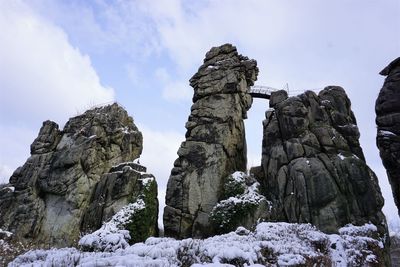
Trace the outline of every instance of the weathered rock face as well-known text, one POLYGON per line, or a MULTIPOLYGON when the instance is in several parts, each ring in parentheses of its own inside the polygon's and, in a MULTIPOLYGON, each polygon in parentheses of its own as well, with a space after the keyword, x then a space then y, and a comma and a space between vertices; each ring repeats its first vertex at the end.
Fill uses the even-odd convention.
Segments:
MULTIPOLYGON (((93 191, 89 206, 82 220, 81 227, 81 231, 89 233, 101 228, 102 224, 110 220, 117 212, 121 210, 130 203, 134 203, 141 199, 146 207, 134 213, 134 217, 123 219, 127 221, 120 224, 122 228, 130 231, 130 242, 133 243, 144 241, 148 236, 158 236, 158 224, 157 226, 158 212, 157 184, 153 175, 146 173, 146 168, 133 162, 123 163, 111 168, 110 172, 103 175, 100 181, 96 185, 93 191)), ((129 215, 124 217, 130 217, 129 215)))
POLYGON ((366 164, 362 150, 359 144, 359 133, 355 118, 350 108, 351 103, 342 87, 328 86, 317 95, 313 92, 309 91, 296 97, 282 97, 282 91, 272 95, 270 103, 272 103, 271 109, 266 112, 266 119, 263 123, 264 127, 262 166, 257 175, 262 187, 263 194, 272 202, 271 220, 302 223, 311 223, 321 230, 328 233, 335 233, 341 227, 347 224, 361 225, 370 222, 376 225, 382 235, 387 233, 385 217, 381 211, 384 202, 381 194, 376 175, 366 164))
POLYGON ((139 157, 142 150, 142 135, 124 109, 114 103, 113 105, 92 109, 79 116, 70 119, 61 131, 56 123, 49 121, 44 122, 38 136, 31 146, 31 156, 24 165, 16 170, 10 179, 10 185, 15 188, 15 192, 0 190, 0 228, 13 232, 15 237, 20 240, 53 246, 67 246, 74 245, 80 235, 83 216, 87 214, 95 215, 91 224, 100 223, 141 193, 137 181, 141 175, 129 169, 118 170, 111 167, 124 162, 129 162, 139 157), (103 203, 104 209, 99 212, 99 208, 91 214, 87 207, 104 200, 96 199, 99 195, 108 197, 103 203), (103 194, 108 189, 113 190, 103 194))
POLYGON ((234 46, 228 44, 213 48, 207 53, 203 64, 195 75, 191 78, 190 83, 194 90, 193 103, 187 125, 186 141, 182 143, 178 151, 179 158, 175 161, 167 187, 166 202, 167 206, 164 211, 164 226, 166 235, 180 238, 189 237, 204 237, 216 233, 209 221, 209 216, 212 209, 220 199, 223 193, 224 179, 234 172, 246 170, 246 147, 244 125, 243 120, 252 103, 251 97, 247 92, 249 86, 253 85, 258 73, 255 60, 251 60, 239 54, 234 46))
POLYGON ((259 193, 259 184, 254 177, 241 172, 236 172, 225 179, 224 186, 224 193, 220 200, 212 210, 210 216, 210 220, 217 233, 225 233, 236 230, 240 226, 249 229, 253 229, 257 224, 259 222, 267 219, 267 214, 269 214, 270 204, 263 195, 259 193))
POLYGON ((394 199, 400 213, 400 58, 398 58, 390 63, 385 69, 381 71, 381 75, 387 76, 383 86, 376 101, 376 108, 377 139, 377 144, 383 164, 387 171, 388 178, 392 188, 394 199))

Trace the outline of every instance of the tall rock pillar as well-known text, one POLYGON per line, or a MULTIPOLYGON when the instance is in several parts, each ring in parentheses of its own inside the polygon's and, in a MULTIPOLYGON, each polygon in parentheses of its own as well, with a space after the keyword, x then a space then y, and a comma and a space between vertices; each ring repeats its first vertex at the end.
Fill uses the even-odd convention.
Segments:
POLYGON ((383 164, 387 171, 388 178, 392 188, 394 199, 400 213, 400 56, 379 73, 387 77, 376 101, 376 108, 377 140, 377 144, 383 164))
POLYGON ((243 120, 252 104, 252 98, 247 92, 249 88, 257 78, 258 70, 255 60, 239 55, 235 47, 229 44, 212 48, 206 55, 204 63, 190 80, 190 84, 194 89, 193 104, 191 108, 191 113, 185 127, 187 128, 186 139, 181 145, 178 151, 179 158, 175 161, 168 183, 166 197, 166 206, 164 212, 165 235, 179 238, 192 237, 205 237, 213 234, 214 230, 209 221, 209 214, 223 193, 223 183, 225 178, 235 171, 245 171, 247 162, 244 124, 243 120))

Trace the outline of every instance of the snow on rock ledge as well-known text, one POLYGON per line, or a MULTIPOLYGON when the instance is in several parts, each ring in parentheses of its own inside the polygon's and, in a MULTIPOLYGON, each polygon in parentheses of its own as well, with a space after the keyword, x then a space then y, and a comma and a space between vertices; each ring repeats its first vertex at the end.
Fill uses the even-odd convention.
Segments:
POLYGON ((9 266, 46 266, 52 264, 58 266, 181 266, 203 265, 208 266, 270 266, 295 266, 300 264, 304 266, 367 266, 382 266, 381 257, 383 245, 381 241, 374 238, 377 234, 375 225, 354 226, 350 225, 340 229, 339 234, 327 235, 308 224, 270 223, 260 223, 254 232, 238 231, 212 237, 203 240, 193 239, 176 240, 171 238, 149 238, 143 243, 139 243, 111 252, 83 252, 73 248, 31 251, 16 258, 9 266))

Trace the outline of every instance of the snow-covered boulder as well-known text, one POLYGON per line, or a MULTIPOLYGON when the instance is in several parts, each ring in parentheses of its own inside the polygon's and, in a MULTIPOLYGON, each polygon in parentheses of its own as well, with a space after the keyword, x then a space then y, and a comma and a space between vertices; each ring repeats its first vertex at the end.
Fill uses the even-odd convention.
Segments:
POLYGON ((340 229, 338 234, 329 235, 321 232, 309 224, 269 223, 259 223, 254 231, 245 231, 242 227, 238 231, 203 239, 191 239, 177 240, 170 238, 149 238, 143 243, 139 243, 119 249, 113 252, 83 252, 73 248, 31 251, 15 259, 9 266, 104 266, 177 266, 254 266, 335 266, 340 267, 355 266, 384 266, 383 249, 383 243, 377 236, 377 228, 373 225, 355 226, 349 225, 340 229))
POLYGON ((242 172, 237 171, 226 178, 223 187, 224 191, 222 200, 217 203, 212 210, 210 216, 210 220, 218 233, 224 233, 233 231, 240 226, 251 229, 259 221, 267 218, 269 211, 269 203, 264 196, 259 193, 259 183, 252 177, 242 172))

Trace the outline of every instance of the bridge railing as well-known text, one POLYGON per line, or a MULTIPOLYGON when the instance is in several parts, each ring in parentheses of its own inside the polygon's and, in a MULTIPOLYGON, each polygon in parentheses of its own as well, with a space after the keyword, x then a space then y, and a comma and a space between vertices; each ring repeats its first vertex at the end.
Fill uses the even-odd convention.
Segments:
POLYGON ((286 84, 284 88, 280 89, 275 88, 267 86, 259 85, 255 85, 251 87, 250 88, 249 93, 258 94, 271 95, 272 92, 281 90, 285 90, 287 91, 289 96, 294 96, 303 93, 307 91, 312 91, 317 92, 323 89, 324 88, 318 88, 303 90, 299 89, 293 90, 289 90, 289 88, 287 84, 286 84))
POLYGON ((252 93, 262 94, 266 94, 270 95, 272 92, 280 90, 278 89, 266 86, 255 85, 255 86, 250 87, 250 88, 249 92, 252 93))

